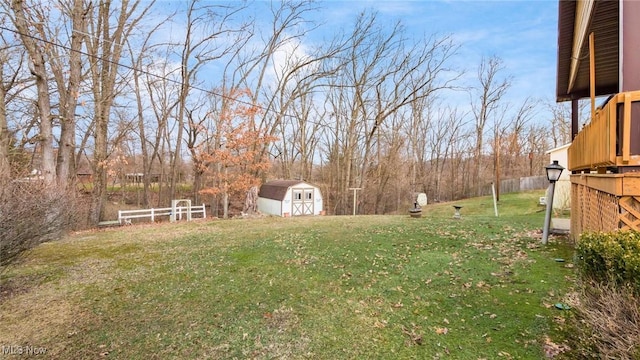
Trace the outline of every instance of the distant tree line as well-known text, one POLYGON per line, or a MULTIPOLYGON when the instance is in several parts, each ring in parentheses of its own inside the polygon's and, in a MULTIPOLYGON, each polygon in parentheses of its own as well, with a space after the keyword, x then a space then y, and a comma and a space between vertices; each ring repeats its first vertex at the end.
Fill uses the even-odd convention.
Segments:
POLYGON ((406 210, 417 193, 425 192, 430 200, 451 200, 477 195, 486 184, 508 178, 543 174, 547 150, 569 142, 569 112, 565 107, 529 97, 516 104, 505 101, 514 81, 499 56, 486 57, 470 68, 457 68, 460 47, 451 36, 428 35, 412 39, 401 21, 382 20, 375 11, 364 11, 320 42, 317 35, 324 25, 313 22, 322 5, 312 1, 289 1, 258 4, 267 9, 256 18, 255 7, 245 2, 218 3, 191 0, 172 5, 162 2, 134 0, 61 1, 11 0, 0 4, 0 76, 0 185, 35 176, 52 191, 89 200, 81 212, 91 225, 103 220, 109 185, 130 173, 141 174, 141 207, 168 205, 173 198, 186 196, 217 208, 225 218, 242 202, 248 189, 272 178, 303 179, 321 186, 328 214, 352 214, 351 187, 362 187, 357 211, 363 214, 383 214, 406 210), (80 172, 92 175, 87 197, 77 193, 80 172))

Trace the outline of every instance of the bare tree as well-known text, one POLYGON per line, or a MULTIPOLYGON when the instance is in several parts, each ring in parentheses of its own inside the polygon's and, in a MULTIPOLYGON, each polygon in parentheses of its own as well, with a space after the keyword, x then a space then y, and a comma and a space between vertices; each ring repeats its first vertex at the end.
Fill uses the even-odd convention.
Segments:
POLYGON ((24 84, 25 80, 21 76, 23 70, 25 55, 23 51, 14 44, 10 43, 3 34, 0 34, 0 134, 0 187, 4 186, 11 178, 10 151, 13 136, 9 129, 8 114, 8 110, 7 106, 18 98, 20 91, 18 87, 19 84, 24 84))
POLYGON ((506 142, 503 146, 503 150, 505 157, 503 164, 503 173, 507 178, 517 176, 522 176, 527 173, 524 159, 529 155, 523 151, 526 140, 526 133, 528 125, 534 118, 537 112, 539 102, 531 98, 525 98, 517 109, 515 113, 511 116, 511 120, 505 137, 506 142))
POLYGON ((38 109, 41 117, 40 126, 44 126, 45 134, 41 141, 49 141, 49 129, 60 123, 57 159, 52 162, 53 153, 47 155, 47 151, 53 151, 53 139, 50 148, 48 143, 42 145, 43 170, 46 178, 52 176, 46 175, 53 163, 56 169, 54 177, 61 188, 66 188, 70 179, 75 176, 74 152, 75 148, 75 113, 81 85, 82 73, 81 51, 86 29, 86 17, 89 10, 88 4, 81 0, 70 2, 59 2, 56 6, 59 12, 52 12, 49 6, 38 2, 28 4, 23 1, 13 1, 11 7, 14 24, 28 53, 33 67, 32 72, 36 79, 36 85, 39 89, 38 94, 38 109), (52 91, 45 95, 43 90, 46 85, 52 91), (43 111, 49 119, 43 123, 43 111), (68 45, 58 43, 66 39, 68 39, 68 45))
POLYGON ((215 125, 213 125, 211 120, 214 115, 212 111, 202 113, 197 109, 187 109, 186 114, 188 125, 186 128, 187 139, 186 140, 187 149, 190 151, 193 170, 193 195, 195 203, 200 203, 200 192, 203 186, 202 181, 208 167, 200 154, 204 153, 210 153, 212 142, 211 136, 215 131, 215 125))
POLYGON ((340 162, 340 180, 336 183, 341 187, 334 190, 341 194, 342 211, 347 214, 349 187, 362 187, 368 176, 377 176, 382 174, 383 170, 380 166, 376 175, 367 169, 371 166, 376 166, 376 159, 381 159, 382 139, 385 122, 393 118, 414 103, 434 96, 443 89, 452 88, 452 83, 458 77, 446 75, 448 61, 455 53, 457 48, 448 37, 439 38, 431 37, 420 43, 412 44, 404 37, 403 25, 399 21, 391 27, 380 26, 376 13, 363 13, 358 16, 348 38, 350 44, 342 56, 348 61, 332 85, 329 104, 333 107, 330 112, 335 118, 334 136, 340 139, 328 148, 334 148, 332 157, 340 162))
POLYGON ((141 1, 137 0, 132 1, 124 0, 113 8, 111 0, 102 0, 92 8, 92 15, 89 19, 88 32, 92 36, 86 41, 89 58, 89 68, 91 79, 91 88, 93 96, 94 116, 94 130, 95 144, 92 163, 94 174, 94 183, 89 217, 90 223, 98 223, 102 217, 106 197, 107 181, 108 133, 111 110, 117 95, 116 88, 120 60, 127 40, 153 3, 148 3, 148 7, 138 10, 141 1))
MULTIPOLYGON (((319 78, 323 75, 313 71, 321 68, 318 63, 336 53, 331 49, 325 53, 304 54, 300 49, 300 42, 315 25, 305 17, 318 9, 312 0, 303 1, 288 1, 270 4, 271 17, 268 31, 263 32, 254 28, 245 30, 250 34, 242 51, 237 54, 237 65, 226 77, 224 83, 225 88, 245 88, 250 90, 252 94, 251 104, 259 104, 263 110, 257 114, 254 122, 256 130, 274 136, 287 115, 291 106, 304 91, 310 82, 304 80, 304 76, 319 78), (277 61, 279 56, 285 58, 284 62, 277 61)), ((267 153, 271 145, 256 143, 257 146, 265 146, 257 152, 256 161, 260 161, 263 155, 267 153)), ((255 174, 263 178, 265 174, 255 174)))
MULTIPOLYGON (((144 67, 144 91, 148 97, 149 110, 150 114, 143 115, 144 118, 154 118, 147 122, 140 118, 138 124, 139 134, 141 142, 146 142, 146 146, 150 147, 147 160, 144 164, 143 173, 151 173, 157 163, 157 173, 153 175, 159 182, 157 205, 160 206, 166 202, 163 198, 164 181, 170 158, 166 156, 167 149, 172 147, 169 128, 169 121, 177 104, 176 99, 179 90, 178 86, 179 82, 173 78, 173 74, 168 61, 165 57, 156 55, 154 60, 144 67)), ((143 183, 146 190, 150 187, 151 176, 147 176, 143 183)))
POLYGON ((53 119, 51 109, 51 100, 48 83, 48 69, 47 71, 44 49, 46 48, 44 43, 32 34, 42 33, 44 25, 41 18, 33 15, 35 12, 31 11, 27 12, 26 9, 33 9, 35 4, 26 4, 24 0, 12 0, 11 5, 12 14, 11 19, 30 58, 30 70, 35 79, 37 94, 37 104, 39 123, 39 131, 38 140, 42 153, 41 166, 41 170, 44 181, 49 184, 55 183, 55 160, 53 148, 53 119))
POLYGON ((446 65, 450 57, 454 55, 457 48, 448 36, 440 39, 434 38, 427 39, 424 43, 419 44, 407 49, 400 47, 387 66, 388 73, 381 73, 382 77, 375 86, 375 95, 372 110, 373 120, 365 141, 365 153, 363 158, 365 169, 374 138, 378 129, 384 121, 402 108, 422 99, 434 97, 439 91, 453 88, 452 83, 459 76, 445 77, 441 75, 450 70, 446 65), (391 79, 391 83, 385 83, 386 79, 391 79))
POLYGON ((547 134, 549 133, 549 129, 545 126, 541 124, 529 124, 524 135, 525 140, 522 151, 528 154, 528 176, 541 175, 544 167, 548 158, 547 158, 545 153, 549 148, 549 140, 547 134))
POLYGON ((306 88, 301 86, 297 87, 302 91, 291 108, 293 116, 289 116, 289 121, 282 123, 283 147, 282 151, 284 168, 286 169, 285 178, 291 178, 296 177, 302 179, 311 179, 312 175, 312 168, 313 160, 322 130, 321 123, 313 119, 320 119, 323 115, 319 114, 313 100, 313 93, 310 85, 306 88), (291 137, 287 136, 286 128, 291 132, 291 137), (297 166, 297 171, 292 169, 297 166), (289 151, 287 151, 287 145, 289 145, 289 151))
POLYGON ((56 167, 57 180, 60 188, 67 188, 70 179, 75 177, 76 166, 74 161, 76 126, 76 113, 82 78, 82 57, 81 53, 86 31, 86 18, 90 9, 83 0, 75 0, 70 4, 65 1, 61 2, 61 7, 70 19, 72 28, 67 36, 71 39, 67 54, 57 52, 62 47, 54 46, 47 47, 50 51, 49 60, 56 85, 58 89, 59 106, 60 136, 56 167), (68 57, 68 64, 62 61, 68 57))
POLYGON ((10 88, 10 84, 6 84, 4 83, 4 64, 7 63, 7 57, 3 50, 0 50, 0 61, 3 65, 0 65, 0 77, 3 81, 0 85, 0 186, 4 186, 8 181, 10 177, 9 148, 10 146, 11 136, 9 132, 7 121, 6 102, 7 92, 10 88))
MULTIPOLYGON (((551 146, 555 148, 571 142, 571 108, 565 103, 555 103, 547 105, 551 115, 549 120, 551 131, 552 142, 551 146)), ((579 113, 584 114, 588 112, 586 111, 587 102, 581 102, 579 108, 579 113)), ((579 115, 579 119, 583 117, 579 115)))
POLYGON ((228 19, 242 9, 242 7, 237 8, 218 5, 200 5, 199 0, 191 0, 188 6, 185 34, 180 44, 176 47, 179 51, 181 64, 179 73, 180 89, 178 94, 176 110, 177 132, 174 152, 171 160, 170 193, 171 198, 175 198, 178 175, 178 168, 181 162, 181 149, 184 133, 184 129, 188 127, 190 123, 185 121, 189 99, 193 89, 194 82, 198 82, 198 73, 204 66, 233 52, 238 40, 231 37, 234 33, 242 35, 242 29, 233 29, 228 26, 228 19), (226 41, 231 40, 230 44, 226 41))
POLYGON ((433 194, 435 194, 435 198, 439 200, 443 199, 444 193, 442 186, 451 180, 442 180, 445 173, 446 167, 452 161, 451 156, 457 152, 462 153, 463 149, 453 149, 459 143, 457 137, 465 137, 463 128, 466 127, 468 119, 466 115, 457 109, 456 110, 448 107, 439 111, 437 117, 436 125, 430 133, 429 139, 431 158, 431 162, 434 170, 430 172, 434 180, 434 185, 433 194))
POLYGON ((492 129, 493 141, 490 142, 493 154, 493 159, 494 179, 493 184, 495 188, 496 196, 496 201, 500 200, 501 173, 502 149, 502 145, 508 129, 508 125, 505 125, 506 121, 506 112, 508 107, 508 103, 507 105, 497 108, 493 117, 493 125, 492 129))
POLYGON ((329 44, 326 48, 318 48, 301 57, 296 55, 297 46, 289 53, 281 75, 277 75, 277 88, 274 94, 273 109, 280 109, 277 113, 272 132, 279 131, 281 137, 275 147, 279 161, 282 165, 282 171, 285 178, 297 177, 303 179, 311 179, 314 154, 319 140, 323 125, 320 120, 326 115, 326 110, 316 105, 318 100, 318 93, 325 94, 330 87, 328 79, 335 76, 345 63, 339 60, 334 62, 334 58, 344 50, 345 43, 337 41, 329 44))
POLYGON ((480 85, 473 89, 471 96, 471 107, 475 122, 475 141, 474 158, 475 164, 473 174, 473 184, 476 188, 476 195, 479 195, 481 190, 481 170, 483 167, 483 160, 484 134, 487 123, 499 107, 500 101, 510 86, 510 77, 500 78, 500 73, 504 68, 501 58, 495 57, 483 58, 477 72, 477 79, 480 85))
POLYGON ((374 164, 369 168, 364 187, 376 190, 364 192, 370 197, 365 204, 371 209, 366 213, 384 214, 390 211, 397 211, 400 205, 406 205, 407 200, 411 201, 412 192, 407 191, 410 185, 407 181, 408 169, 407 162, 404 156, 405 152, 406 140, 401 130, 404 119, 407 115, 408 109, 396 112, 381 125, 376 138, 376 151, 374 164), (405 196, 398 196, 398 191, 402 189, 405 196))
MULTIPOLYGON (((168 17, 158 23, 154 28, 147 32, 146 37, 138 44, 132 46, 132 41, 127 41, 128 48, 132 67, 133 87, 132 91, 135 98, 135 104, 137 123, 137 131, 140 144, 140 150, 142 158, 143 189, 142 204, 144 207, 148 207, 150 203, 149 194, 152 177, 151 172, 153 161, 158 155, 159 144, 162 137, 159 135, 164 128, 165 122, 160 122, 148 132, 145 119, 149 116, 149 112, 154 113, 150 109, 156 104, 151 97, 153 93, 150 82, 154 72, 152 68, 145 63, 153 63, 154 50, 154 46, 150 43, 150 39, 162 25, 174 15, 170 14, 168 17), (145 79, 145 72, 148 76, 145 79), (136 45, 136 51, 133 50, 136 45)), ((164 117, 156 117, 160 120, 164 117)))

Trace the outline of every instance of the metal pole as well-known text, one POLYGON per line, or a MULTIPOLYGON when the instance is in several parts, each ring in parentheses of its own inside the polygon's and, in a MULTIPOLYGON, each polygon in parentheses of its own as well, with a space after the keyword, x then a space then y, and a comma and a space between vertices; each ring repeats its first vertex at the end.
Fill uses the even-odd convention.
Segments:
POLYGON ((357 190, 359 190, 362 188, 350 188, 348 189, 353 191, 353 214, 355 217, 356 213, 357 195, 356 196, 357 190))
POLYGON ((547 200, 546 209, 544 228, 543 227, 542 245, 546 245, 548 241, 548 235, 549 237, 551 215, 553 204, 553 200, 555 188, 555 182, 551 182, 549 186, 549 195, 547 200))
POLYGON ((357 194, 357 190, 355 189, 353 189, 353 213, 354 217, 356 214, 356 208, 357 200, 356 202, 357 194))
POLYGON ((497 217, 499 216, 498 211, 497 205, 496 188, 495 183, 492 182, 492 189, 494 208, 495 216, 497 217))

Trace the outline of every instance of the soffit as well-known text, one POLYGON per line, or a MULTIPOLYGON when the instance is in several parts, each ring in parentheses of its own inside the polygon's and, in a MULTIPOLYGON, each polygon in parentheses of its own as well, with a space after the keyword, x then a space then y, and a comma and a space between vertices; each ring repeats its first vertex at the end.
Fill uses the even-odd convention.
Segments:
POLYGON ((588 37, 590 33, 594 32, 595 52, 595 90, 596 96, 612 94, 618 92, 619 74, 619 13, 620 5, 619 1, 610 0, 580 1, 564 1, 560 0, 558 11, 558 60, 556 94, 557 101, 564 101, 589 97, 590 82, 589 45, 588 37))

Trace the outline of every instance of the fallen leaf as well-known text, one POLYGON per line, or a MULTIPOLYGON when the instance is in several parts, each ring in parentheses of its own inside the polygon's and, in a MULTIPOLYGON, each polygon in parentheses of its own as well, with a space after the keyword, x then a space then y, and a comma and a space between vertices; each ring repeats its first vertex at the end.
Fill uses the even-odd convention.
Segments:
POLYGON ((375 320, 377 321, 374 323, 374 327, 381 329, 386 327, 386 321, 382 320, 384 321, 381 321, 383 322, 375 320))

